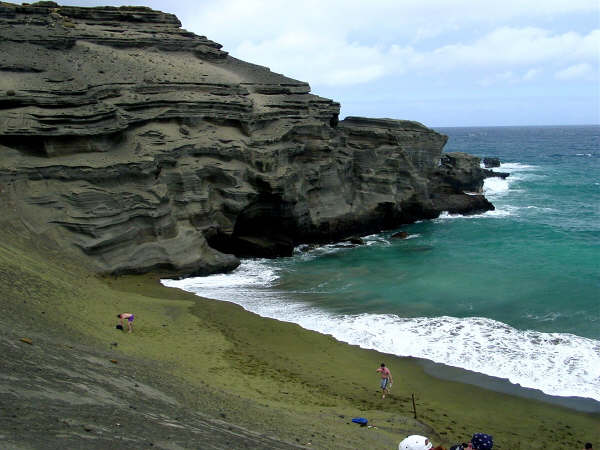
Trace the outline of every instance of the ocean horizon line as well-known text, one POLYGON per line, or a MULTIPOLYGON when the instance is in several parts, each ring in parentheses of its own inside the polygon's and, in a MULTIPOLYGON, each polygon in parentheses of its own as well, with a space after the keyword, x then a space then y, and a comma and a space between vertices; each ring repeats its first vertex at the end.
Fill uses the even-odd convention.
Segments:
MULTIPOLYGON (((542 128, 565 127, 593 127, 600 126, 600 121, 595 123, 574 123, 566 124, 562 123, 552 124, 507 124, 497 125, 499 124, 489 125, 482 124, 474 125, 442 125, 434 124, 416 119, 407 119, 391 117, 367 117, 370 119, 376 119, 393 120, 414 122, 418 122, 423 124, 429 128, 450 128, 454 129, 467 128, 542 128)), ((344 116, 342 120, 353 117, 358 117, 354 114, 349 114, 344 116)))
POLYGON ((446 129, 450 128, 454 129, 469 128, 559 128, 574 127, 572 128, 581 127, 596 127, 600 126, 600 123, 594 123, 590 124, 556 124, 534 125, 452 125, 450 126, 426 125, 430 128, 436 129, 442 128, 446 129))

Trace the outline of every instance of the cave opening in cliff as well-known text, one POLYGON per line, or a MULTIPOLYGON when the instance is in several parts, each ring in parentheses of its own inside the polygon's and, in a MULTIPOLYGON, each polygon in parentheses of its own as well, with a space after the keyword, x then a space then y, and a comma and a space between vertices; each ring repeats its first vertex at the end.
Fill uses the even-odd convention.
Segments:
POLYGON ((232 253, 240 257, 275 257, 292 255, 295 242, 294 238, 296 226, 292 213, 292 205, 282 200, 279 196, 267 195, 260 198, 249 205, 237 216, 233 232, 229 237, 220 232, 206 238, 211 246, 226 253, 232 253))

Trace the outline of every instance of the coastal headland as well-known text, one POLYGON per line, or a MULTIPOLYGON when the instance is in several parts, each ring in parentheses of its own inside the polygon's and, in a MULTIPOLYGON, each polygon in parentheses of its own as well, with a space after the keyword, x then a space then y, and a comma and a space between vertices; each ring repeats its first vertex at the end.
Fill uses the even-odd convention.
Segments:
POLYGON ((441 211, 472 213, 494 208, 479 192, 486 174, 475 157, 460 153, 442 154, 446 137, 416 122, 385 119, 348 118, 338 121, 339 104, 312 94, 308 85, 229 56, 219 44, 181 29, 175 16, 141 7, 103 8, 62 7, 50 1, 29 5, 0 4, 0 313, 2 361, 0 368, 0 447, 5 448, 394 448, 406 434, 424 434, 442 446, 464 441, 474 432, 490 433, 499 449, 578 448, 586 441, 600 442, 599 411, 584 411, 468 383, 441 367, 424 368, 422 362, 360 349, 288 323, 262 318, 229 303, 213 301, 159 285, 159 277, 205 274, 234 269, 242 256, 284 256, 299 243, 321 243, 438 216, 441 211), (381 401, 375 369, 384 360, 396 378, 390 397, 381 401), (136 314, 135 330, 131 335, 115 330, 116 314, 127 311, 136 314), (372 427, 360 427, 350 421, 353 416, 367 417, 372 427))
POLYGON ((480 192, 487 172, 480 168, 480 159, 463 153, 441 154, 447 137, 414 121, 350 117, 339 121, 339 103, 310 93, 310 85, 229 56, 219 44, 181 29, 177 17, 144 7, 100 8, 61 7, 50 1, 24 6, 0 4, 0 71, 3 80, 0 89, 0 183, 4 195, 13 199, 29 229, 78 250, 104 274, 160 272, 169 276, 200 275, 229 270, 239 265, 238 256, 286 256, 300 243, 329 242, 353 235, 371 233, 439 215, 441 211, 472 213, 494 209, 480 192))

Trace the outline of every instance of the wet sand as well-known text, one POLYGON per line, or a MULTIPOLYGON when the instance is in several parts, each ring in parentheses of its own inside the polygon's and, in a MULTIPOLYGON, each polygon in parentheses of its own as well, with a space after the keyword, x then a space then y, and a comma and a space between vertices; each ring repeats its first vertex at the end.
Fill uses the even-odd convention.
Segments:
POLYGON ((469 384, 497 392, 515 396, 539 401, 568 408, 576 411, 600 414, 600 402, 590 398, 576 397, 564 397, 548 395, 540 390, 528 388, 513 384, 507 379, 495 377, 450 366, 424 359, 414 358, 424 369, 426 373, 437 378, 469 384))

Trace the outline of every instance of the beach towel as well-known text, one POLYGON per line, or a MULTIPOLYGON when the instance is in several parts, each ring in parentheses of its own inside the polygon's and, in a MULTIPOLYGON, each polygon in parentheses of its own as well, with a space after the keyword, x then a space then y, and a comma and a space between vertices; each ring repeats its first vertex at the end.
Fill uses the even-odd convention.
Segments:
POLYGON ((366 425, 368 422, 369 421, 365 418, 359 417, 355 418, 353 418, 352 421, 353 423, 357 423, 362 425, 366 425))

